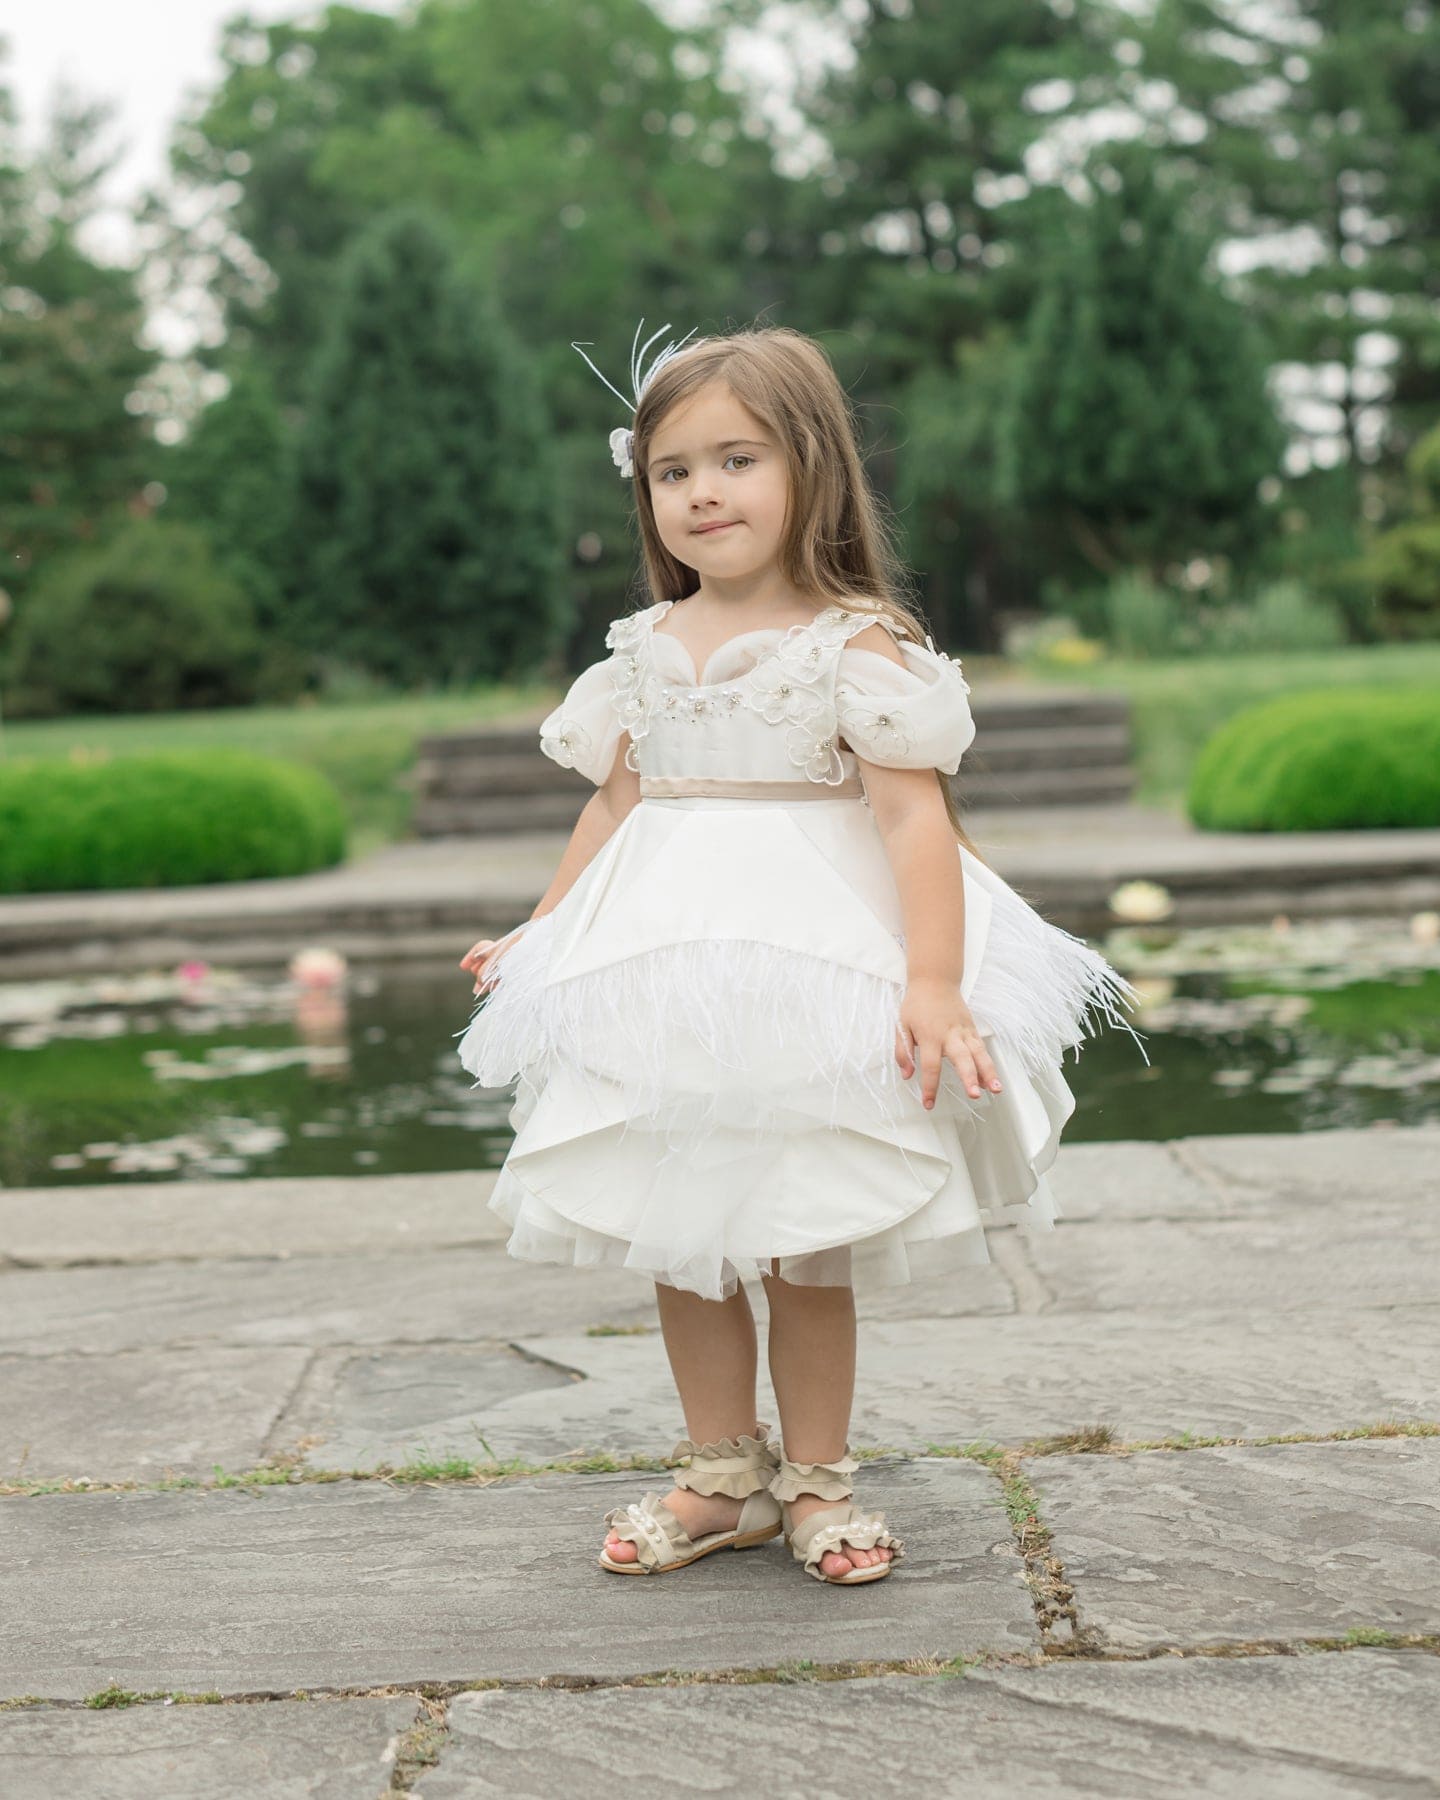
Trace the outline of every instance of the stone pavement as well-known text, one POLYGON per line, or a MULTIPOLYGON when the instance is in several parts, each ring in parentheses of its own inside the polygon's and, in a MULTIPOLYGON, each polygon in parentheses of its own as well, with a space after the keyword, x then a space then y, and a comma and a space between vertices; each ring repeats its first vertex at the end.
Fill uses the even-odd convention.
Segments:
MULTIPOLYGON (((37 978, 162 966, 200 955, 240 965, 274 965, 308 943, 322 942, 357 960, 451 960, 478 936, 503 932, 530 913, 552 879, 570 833, 551 831, 399 842, 344 866, 301 877, 154 890, 0 897, 0 978, 37 978)), ((1314 918, 1347 915, 1401 916, 1440 906, 1440 829, 1294 833, 1208 833, 1162 807, 1128 804, 992 808, 969 815, 966 827, 988 861, 1053 923, 1080 934, 1100 933, 1117 923, 1108 898, 1123 882, 1147 879, 1167 886, 1175 903, 1169 923, 1180 926, 1267 922, 1277 913, 1314 918)))
POLYGON ((848 1592, 807 1580, 778 1543, 655 1580, 614 1581, 592 1563, 604 1510, 667 1482, 659 1464, 682 1429, 648 1285, 625 1274, 517 1265, 485 1203, 493 1173, 0 1190, 0 1785, 4 1800, 94 1796, 553 1796, 583 1781, 589 1800, 631 1795, 647 1776, 681 1793, 820 1797, 928 1793, 1440 1795, 1440 1127, 1065 1146, 1050 1176, 1066 1217, 1052 1235, 992 1231, 990 1265, 865 1297, 853 1442, 864 1458, 858 1497, 885 1509, 910 1551, 888 1582, 848 1592))

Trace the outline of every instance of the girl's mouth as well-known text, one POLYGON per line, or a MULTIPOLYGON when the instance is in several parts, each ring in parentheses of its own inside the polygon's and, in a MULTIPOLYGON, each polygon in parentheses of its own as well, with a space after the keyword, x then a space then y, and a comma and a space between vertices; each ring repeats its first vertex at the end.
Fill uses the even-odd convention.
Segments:
POLYGON ((699 535, 706 535, 726 529, 738 523, 738 521, 729 521, 696 528, 694 534, 699 535))

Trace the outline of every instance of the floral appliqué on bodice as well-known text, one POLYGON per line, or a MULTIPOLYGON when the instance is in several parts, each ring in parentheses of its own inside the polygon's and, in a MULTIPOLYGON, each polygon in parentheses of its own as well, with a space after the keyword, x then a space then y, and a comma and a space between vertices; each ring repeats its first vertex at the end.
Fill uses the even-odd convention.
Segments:
POLYGON ((818 785, 841 785, 848 773, 838 746, 841 735, 864 755, 903 766, 934 751, 937 764, 958 765, 952 742, 962 748, 974 731, 963 698, 969 691, 958 660, 941 654, 927 634, 924 651, 912 639, 894 634, 909 660, 910 676, 902 679, 902 691, 866 693, 864 680, 845 680, 841 653, 850 639, 874 623, 893 629, 883 615, 836 604, 792 628, 742 632, 715 651, 716 657, 745 638, 767 639, 743 672, 727 681, 694 684, 666 679, 656 661, 654 624, 676 603, 665 600, 611 622, 604 642, 614 654, 579 677, 568 698, 542 725, 541 749, 563 767, 598 767, 600 744, 593 733, 629 732, 626 767, 643 774, 637 746, 656 723, 708 726, 742 714, 783 729, 785 761, 818 785), (584 685, 602 671, 608 686, 603 724, 585 710, 599 697, 584 685), (933 688, 927 691, 919 667, 931 669, 933 688), (583 690, 584 705, 573 704, 583 690))
POLYGON ((655 668, 649 645, 653 623, 674 603, 663 603, 613 622, 605 642, 613 651, 617 717, 631 738, 625 765, 638 773, 636 741, 646 736, 655 713, 692 722, 749 708, 771 724, 786 726, 786 748, 790 761, 813 781, 836 785, 846 777, 835 743, 837 723, 830 673, 839 651, 851 636, 875 621, 873 616, 837 606, 827 607, 812 620, 786 629, 775 643, 766 646, 745 674, 725 683, 694 687, 665 682, 655 668))

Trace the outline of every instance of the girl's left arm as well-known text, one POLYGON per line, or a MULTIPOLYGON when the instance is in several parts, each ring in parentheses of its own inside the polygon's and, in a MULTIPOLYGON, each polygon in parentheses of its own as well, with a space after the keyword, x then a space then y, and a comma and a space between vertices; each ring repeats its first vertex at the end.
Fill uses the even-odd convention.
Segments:
POLYGON ((860 758, 861 773, 901 899, 907 950, 907 987, 903 997, 896 1046, 897 1062, 907 1080, 920 1068, 922 1100, 927 1110, 934 1107, 943 1060, 948 1058, 973 1099, 985 1088, 999 1093, 1001 1082, 961 990, 965 925, 963 869, 935 770, 885 768, 860 758))

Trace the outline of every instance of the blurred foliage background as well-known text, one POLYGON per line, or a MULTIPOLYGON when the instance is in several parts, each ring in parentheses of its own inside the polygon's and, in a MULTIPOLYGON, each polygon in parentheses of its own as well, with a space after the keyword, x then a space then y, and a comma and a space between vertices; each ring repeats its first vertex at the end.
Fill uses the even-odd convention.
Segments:
POLYGON ((1430 0, 805 0, 713 0, 679 9, 623 0, 419 0, 388 15, 335 4, 289 24, 234 19, 223 35, 223 78, 175 128, 171 182, 138 207, 144 254, 133 269, 98 264, 81 247, 105 171, 103 105, 58 108, 38 152, 22 155, 0 61, 0 604, 0 691, 10 718, 258 705, 548 683, 600 654, 603 626, 638 594, 629 506, 605 442, 622 411, 569 346, 578 339, 622 387, 636 321, 710 333, 755 322, 794 325, 824 341, 859 409, 875 481, 894 507, 935 638, 953 650, 998 653, 1051 620, 1128 658, 1287 653, 1440 640, 1440 19, 1430 0), (161 355, 146 314, 164 304, 200 321, 187 354, 161 355), (745 76, 742 50, 763 40, 784 67, 784 105, 745 76))

